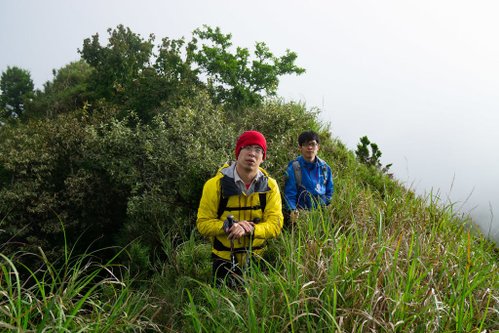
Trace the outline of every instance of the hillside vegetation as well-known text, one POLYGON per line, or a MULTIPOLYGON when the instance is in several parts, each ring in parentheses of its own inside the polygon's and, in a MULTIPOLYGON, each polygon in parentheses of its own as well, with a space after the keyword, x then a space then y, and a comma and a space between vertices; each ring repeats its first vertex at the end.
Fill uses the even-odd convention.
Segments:
POLYGON ((85 40, 81 50, 82 60, 54 71, 54 79, 46 83, 43 90, 33 91, 28 72, 14 67, 2 74, 2 123, 0 133, 0 328, 12 331, 163 332, 491 332, 499 330, 499 273, 497 248, 472 227, 472 221, 453 212, 453 205, 444 204, 435 193, 422 198, 384 173, 377 163, 362 163, 331 132, 331 126, 320 121, 318 111, 301 104, 281 101, 276 94, 280 75, 303 73, 292 51, 276 58, 264 43, 257 43, 254 52, 232 46, 230 36, 208 27, 196 30, 191 41, 164 39, 155 47, 153 35, 146 40, 120 25, 109 33, 108 45, 102 46, 97 35, 85 40), (264 166, 282 187, 286 163, 296 156, 297 135, 304 130, 316 130, 322 137, 320 154, 332 167, 335 179, 335 192, 330 207, 301 214, 298 223, 273 240, 261 266, 248 270, 245 286, 237 290, 211 287, 210 243, 194 230, 198 202, 204 182, 227 160, 233 159, 235 140, 244 130, 255 129, 265 134, 269 148, 264 166), (8 85, 20 77, 25 84, 21 99, 6 98, 20 86, 8 85))

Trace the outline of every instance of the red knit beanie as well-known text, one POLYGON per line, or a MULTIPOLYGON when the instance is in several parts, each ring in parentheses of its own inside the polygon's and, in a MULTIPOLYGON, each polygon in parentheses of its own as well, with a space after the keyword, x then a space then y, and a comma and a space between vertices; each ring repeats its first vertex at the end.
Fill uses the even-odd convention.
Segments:
POLYGON ((235 153, 236 159, 238 158, 240 151, 243 147, 252 145, 256 145, 260 146, 263 150, 263 159, 267 158, 266 157, 267 146, 265 136, 264 138, 263 134, 257 131, 251 130, 252 131, 247 131, 240 135, 236 143, 235 153))

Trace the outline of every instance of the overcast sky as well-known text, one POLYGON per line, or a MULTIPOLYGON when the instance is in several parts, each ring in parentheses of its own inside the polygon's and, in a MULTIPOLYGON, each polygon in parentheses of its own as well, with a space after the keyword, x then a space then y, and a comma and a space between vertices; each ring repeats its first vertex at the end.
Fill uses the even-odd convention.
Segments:
POLYGON ((30 71, 36 87, 41 88, 45 81, 52 79, 52 69, 57 69, 79 58, 77 50, 85 39, 98 32, 103 42, 107 38, 106 30, 122 24, 145 37, 154 32, 158 42, 163 37, 190 37, 193 30, 205 24, 220 27, 224 33, 232 33, 234 44, 252 49, 256 41, 264 41, 277 56, 289 49, 298 53, 297 64, 308 70, 305 75, 285 77, 281 80, 280 95, 288 100, 303 101, 309 107, 322 109, 321 118, 331 124, 332 133, 353 150, 361 136, 366 135, 381 147, 384 163, 392 163, 396 177, 421 193, 434 189, 460 206, 471 193, 464 209, 469 210, 484 224, 494 220, 495 228, 499 230, 497 218, 491 217, 489 204, 499 216, 499 149, 495 146, 499 139, 499 49, 499 5, 499 1, 423 0, 414 1, 392 0, 295 1, 291 0, 193 0, 171 1, 88 0, 84 1, 56 0, 0 0, 0 72, 10 66, 17 66, 30 71))

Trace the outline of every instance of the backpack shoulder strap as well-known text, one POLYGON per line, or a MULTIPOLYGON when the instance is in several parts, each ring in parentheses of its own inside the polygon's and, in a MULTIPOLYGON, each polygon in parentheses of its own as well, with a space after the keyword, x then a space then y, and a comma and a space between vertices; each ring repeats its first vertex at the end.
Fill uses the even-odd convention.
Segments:
POLYGON ((324 184, 328 183, 327 182, 328 171, 328 167, 325 161, 321 160, 322 159, 319 159, 321 163, 321 170, 323 174, 324 178, 324 184))
POLYGON ((301 187, 302 182, 302 178, 301 167, 299 162, 296 158, 292 163, 292 165, 294 172, 297 188, 301 187))
POLYGON ((223 196, 222 192, 221 192, 218 209, 217 211, 217 215, 219 220, 225 210, 227 206, 228 200, 229 198, 223 196))
POLYGON ((262 212, 262 215, 265 210, 267 198, 266 193, 262 192, 259 193, 260 204, 260 208, 262 212))

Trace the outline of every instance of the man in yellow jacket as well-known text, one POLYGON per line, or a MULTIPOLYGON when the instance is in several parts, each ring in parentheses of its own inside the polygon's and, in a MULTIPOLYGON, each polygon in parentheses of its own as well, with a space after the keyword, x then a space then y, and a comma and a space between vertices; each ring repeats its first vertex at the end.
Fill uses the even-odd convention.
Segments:
POLYGON ((241 269, 247 265, 251 255, 260 255, 264 252, 266 240, 277 237, 282 230, 283 222, 281 196, 277 182, 260 166, 266 156, 267 146, 265 137, 259 131, 245 131, 237 140, 235 151, 236 161, 230 165, 226 164, 218 170, 217 174, 205 183, 197 215, 197 228, 201 234, 212 239, 213 274, 217 284, 228 278, 233 282, 239 279, 242 273, 241 269))

